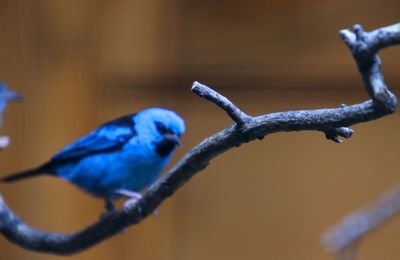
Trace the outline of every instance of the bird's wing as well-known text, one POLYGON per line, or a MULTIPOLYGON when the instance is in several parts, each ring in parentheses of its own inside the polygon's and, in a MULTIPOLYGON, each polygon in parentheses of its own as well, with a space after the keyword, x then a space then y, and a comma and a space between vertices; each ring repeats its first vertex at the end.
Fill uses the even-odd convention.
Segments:
POLYGON ((134 115, 128 115, 114 120, 103 125, 89 134, 80 138, 74 143, 65 147, 50 160, 53 162, 58 162, 66 160, 74 160, 82 158, 89 155, 117 150, 123 147, 132 137, 136 136, 133 120, 134 115))

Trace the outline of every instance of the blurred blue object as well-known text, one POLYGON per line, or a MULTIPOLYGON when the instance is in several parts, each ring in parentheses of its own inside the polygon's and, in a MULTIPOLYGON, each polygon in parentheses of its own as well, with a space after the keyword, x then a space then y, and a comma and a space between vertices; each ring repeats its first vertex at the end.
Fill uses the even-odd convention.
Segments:
POLYGON ((7 106, 8 102, 13 101, 20 101, 22 100, 22 96, 16 92, 13 91, 8 88, 4 83, 0 82, 0 126, 2 125, 3 119, 3 114, 7 106))

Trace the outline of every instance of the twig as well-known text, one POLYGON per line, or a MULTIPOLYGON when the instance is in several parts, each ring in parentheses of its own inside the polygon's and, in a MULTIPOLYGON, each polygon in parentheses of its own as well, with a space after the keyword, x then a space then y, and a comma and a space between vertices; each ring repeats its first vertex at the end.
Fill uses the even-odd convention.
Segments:
POLYGON ((338 127, 340 128, 335 128, 330 130, 326 130, 325 133, 326 138, 329 140, 331 140, 337 143, 341 143, 342 141, 343 140, 339 137, 348 138, 349 138, 353 135, 354 131, 350 128, 346 127, 338 127))
MULTIPOLYGON (((172 195, 198 172, 207 167, 211 160, 226 151, 247 142, 262 138, 268 134, 285 131, 292 131, 313 130, 328 133, 328 138, 334 140, 339 136, 346 138, 350 137, 352 132, 347 127, 351 125, 376 119, 392 113, 397 109, 397 98, 387 90, 382 100, 383 106, 380 102, 378 108, 376 102, 371 100, 358 104, 336 108, 312 110, 300 110, 274 113, 253 117, 247 115, 226 98, 210 88, 199 83, 195 82, 192 89, 196 94, 209 100, 220 107, 237 123, 206 139, 192 149, 166 174, 157 181, 137 204, 125 212, 118 212, 108 215, 92 225, 77 232, 68 234, 48 233, 32 229, 16 216, 4 202, 0 202, 0 232, 9 240, 23 247, 31 250, 59 254, 70 254, 81 251, 102 241, 121 231, 127 227, 140 222, 149 215, 166 199, 172 195)), ((374 94, 369 92, 372 99, 376 98, 374 94)), ((370 73, 379 73, 381 72, 370 70, 370 73)))
POLYGON ((252 118, 243 112, 237 107, 228 99, 207 86, 196 81, 192 85, 192 91, 199 96, 204 98, 214 103, 224 110, 225 110, 228 115, 232 118, 232 120, 236 122, 239 127, 250 121, 252 118))
POLYGON ((398 186, 383 195, 374 203, 367 208, 358 211, 351 214, 344 218, 341 222, 330 229, 322 235, 322 242, 328 251, 341 253, 343 251, 347 250, 348 247, 352 247, 370 232, 386 222, 394 216, 400 213, 400 187, 398 186))

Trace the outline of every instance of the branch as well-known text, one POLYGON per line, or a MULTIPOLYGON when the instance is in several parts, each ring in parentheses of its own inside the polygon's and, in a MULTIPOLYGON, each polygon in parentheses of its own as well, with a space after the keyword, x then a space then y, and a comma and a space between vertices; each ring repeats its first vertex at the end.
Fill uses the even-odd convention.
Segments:
MULTIPOLYGON (((106 216, 94 224, 77 232, 68 234, 48 233, 36 230, 30 227, 17 217, 2 200, 0 204, 0 232, 9 240, 23 247, 31 250, 59 254, 71 254, 88 248, 120 232, 130 225, 140 223, 143 219, 152 214, 157 207, 166 199, 171 196, 197 173, 206 168, 212 159, 228 150, 254 140, 260 139, 269 134, 280 132, 311 130, 324 132, 329 140, 339 141, 340 137, 349 138, 353 131, 347 127, 351 125, 376 119, 392 113, 397 109, 397 99, 385 86, 384 91, 385 95, 380 95, 378 91, 368 91, 372 99, 359 104, 335 108, 312 110, 300 110, 272 113, 254 117, 249 116, 244 113, 225 97, 205 85, 195 82, 192 89, 196 94, 214 103, 224 110, 233 120, 235 124, 207 138, 189 151, 169 172, 160 178, 136 204, 124 211, 119 211, 106 216)), ((363 73, 371 79, 378 79, 383 82, 380 70, 370 70, 363 73)), ((358 44, 358 40, 353 40, 351 32, 345 32, 349 47, 358 44)), ((376 57, 372 63, 365 67, 376 66, 376 57)), ((363 65, 363 61, 358 61, 358 55, 353 55, 359 64, 363 65)), ((371 54, 375 57, 375 53, 371 54)))
POLYGON ((339 254, 343 254, 343 252, 348 251, 350 247, 355 251, 360 240, 368 234, 395 216, 400 213, 400 188, 399 186, 381 196, 375 203, 366 208, 353 213, 344 218, 341 222, 328 230, 322 237, 322 242, 328 251, 335 252, 339 254))
POLYGON ((381 28, 380 28, 371 32, 365 32, 361 26, 362 25, 353 25, 354 33, 346 29, 340 31, 340 35, 351 51, 361 74, 368 93, 374 102, 374 103, 378 109, 387 110, 393 109, 393 105, 390 101, 392 95, 389 91, 385 83, 381 70, 381 63, 380 59, 376 53, 383 48, 400 43, 400 23, 397 24, 381 28))
MULTIPOLYGON (((375 54, 381 49, 400 43, 400 23, 370 31, 366 33, 360 25, 353 25, 354 33, 348 30, 341 30, 340 34, 345 42, 351 50, 363 79, 367 90, 377 108, 377 109, 388 110, 388 99, 391 94, 388 89, 383 79, 380 66, 381 65, 380 58, 375 54)), ((341 222, 324 233, 321 240, 329 252, 337 252, 337 260, 356 259, 356 254, 360 240, 373 230, 374 230, 400 212, 400 187, 397 188, 385 194, 374 204, 368 208, 352 214, 348 216, 341 222)))
POLYGON ((199 96, 204 98, 214 103, 224 110, 239 127, 249 122, 252 118, 243 112, 238 108, 228 99, 205 85, 195 81, 192 87, 192 91, 199 96))

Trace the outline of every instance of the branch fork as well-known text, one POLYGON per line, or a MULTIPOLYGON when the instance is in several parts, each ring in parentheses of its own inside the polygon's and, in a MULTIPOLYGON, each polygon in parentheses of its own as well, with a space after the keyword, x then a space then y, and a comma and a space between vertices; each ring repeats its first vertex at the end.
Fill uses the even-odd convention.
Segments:
POLYGON ((381 61, 377 53, 378 51, 391 45, 400 44, 400 38, 399 34, 400 28, 400 23, 397 24, 378 29, 371 32, 365 32, 361 25, 356 24, 353 28, 354 32, 346 29, 340 31, 340 34, 343 40, 350 49, 359 69, 368 93, 371 97, 377 109, 382 111, 384 113, 392 113, 396 110, 397 104, 397 99, 388 89, 384 81, 384 78, 381 69, 381 61))

